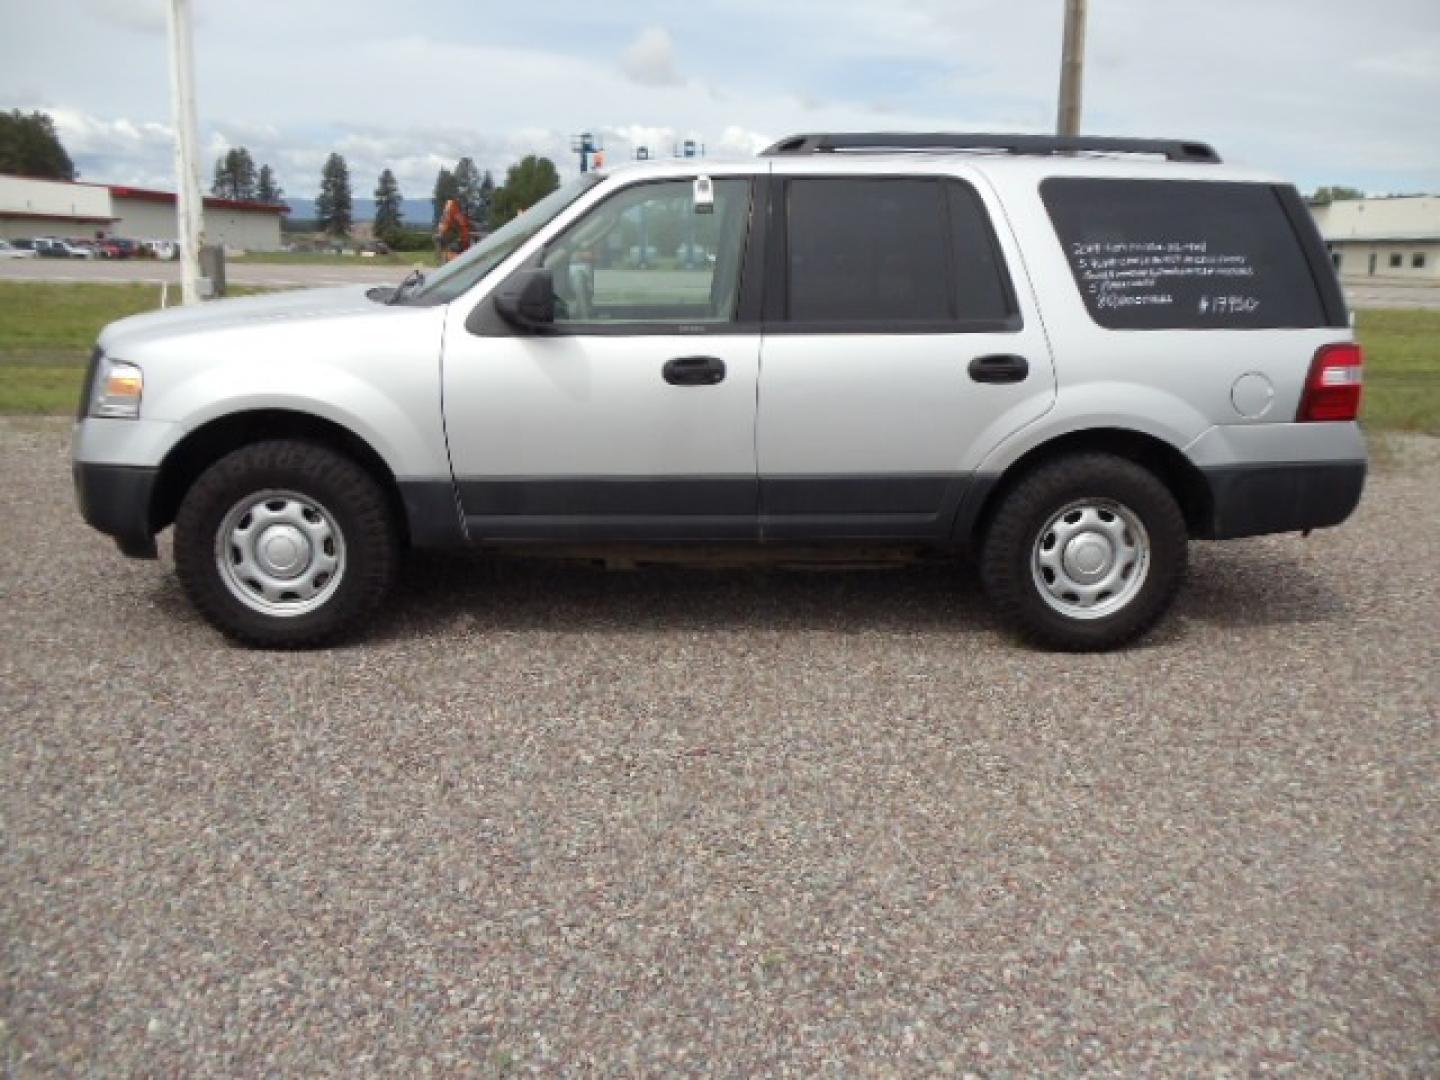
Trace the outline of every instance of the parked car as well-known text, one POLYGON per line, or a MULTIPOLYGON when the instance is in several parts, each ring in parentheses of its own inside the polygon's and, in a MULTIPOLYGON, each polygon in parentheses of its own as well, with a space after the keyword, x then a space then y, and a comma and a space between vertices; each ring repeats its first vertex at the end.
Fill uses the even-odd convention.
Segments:
POLYGON ((95 259, 101 257, 99 246, 95 241, 84 239, 71 239, 66 241, 72 252, 79 253, 78 257, 95 259))
POLYGON ((874 132, 793 136, 746 163, 655 162, 580 176, 438 272, 412 272, 398 288, 299 291, 140 315, 107 326, 95 350, 74 436, 74 474, 82 515, 132 556, 155 557, 155 534, 173 523, 176 573, 193 604, 224 633, 253 646, 312 646, 356 631, 382 605, 405 547, 626 549, 758 546, 792 562, 824 545, 848 552, 975 552, 981 580, 1002 615, 1033 643, 1060 649, 1107 649, 1133 641, 1162 617, 1183 581, 1190 538, 1221 539, 1336 526, 1357 506, 1367 469, 1358 417, 1362 356, 1322 240, 1295 187, 1270 174, 1225 165, 1207 144, 1184 141, 874 132), (701 275, 659 259, 649 268, 591 266, 590 252, 633 248, 656 222, 680 223, 716 258, 701 275))
POLYGON ((96 257, 95 249, 77 246, 74 242, 58 238, 48 237, 36 239, 35 243, 38 254, 45 257, 66 258, 92 258, 96 257))
POLYGON ((18 259, 35 258, 37 254, 32 246, 19 246, 23 244, 29 245, 30 241, 8 241, 0 238, 0 259, 18 259))
POLYGON ((150 239, 139 242, 144 253, 156 258, 167 261, 178 259, 179 253, 179 247, 175 241, 169 240, 150 239))
POLYGON ((139 254, 139 245, 137 241, 121 238, 112 237, 99 242, 98 248, 102 257, 112 259, 123 259, 135 257, 139 254))

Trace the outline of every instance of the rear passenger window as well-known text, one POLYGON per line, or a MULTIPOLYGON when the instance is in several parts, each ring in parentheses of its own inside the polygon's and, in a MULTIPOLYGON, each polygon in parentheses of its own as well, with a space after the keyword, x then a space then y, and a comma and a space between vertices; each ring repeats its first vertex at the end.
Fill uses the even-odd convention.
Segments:
POLYGON ((1318 327, 1328 325, 1323 303, 1303 248, 1275 189, 1265 184, 1203 181, 1052 178, 1042 183, 1040 191, 1087 309, 1097 324, 1110 329, 1248 329, 1318 327))
POLYGON ((927 330, 1008 329, 1014 308, 1008 285, 982 203, 967 185, 937 178, 805 178, 789 180, 787 205, 788 315, 790 323, 840 330, 923 329, 927 330))

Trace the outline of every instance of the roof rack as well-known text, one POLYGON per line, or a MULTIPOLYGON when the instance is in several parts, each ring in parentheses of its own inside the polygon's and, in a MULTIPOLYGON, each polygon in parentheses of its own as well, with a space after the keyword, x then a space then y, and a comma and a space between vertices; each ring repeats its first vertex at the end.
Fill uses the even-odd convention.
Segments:
POLYGON ((854 133, 809 133, 790 136, 775 143, 762 152, 762 156, 821 153, 858 150, 864 151, 964 150, 1005 152, 1010 154, 1045 155, 1065 153, 1102 153, 1158 155, 1171 161, 1219 163, 1222 159, 1207 143, 1188 140, 1077 136, 1067 137, 1013 134, 921 132, 858 132, 854 133))

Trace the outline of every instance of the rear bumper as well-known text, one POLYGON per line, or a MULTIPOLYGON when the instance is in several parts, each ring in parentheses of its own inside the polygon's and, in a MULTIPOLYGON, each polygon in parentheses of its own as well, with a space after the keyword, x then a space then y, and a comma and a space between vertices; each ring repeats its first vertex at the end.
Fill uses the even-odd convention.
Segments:
POLYGON ((159 468, 74 462, 72 471, 80 513, 86 522, 99 531, 113 537, 122 553, 136 558, 156 558, 156 545, 150 523, 151 498, 159 472, 159 468))
POLYGON ((1207 539, 1226 539, 1327 527, 1341 523, 1358 507, 1367 471, 1365 459, 1334 461, 1311 461, 1220 466, 1202 469, 1210 488, 1212 504, 1210 527, 1200 535, 1207 539))

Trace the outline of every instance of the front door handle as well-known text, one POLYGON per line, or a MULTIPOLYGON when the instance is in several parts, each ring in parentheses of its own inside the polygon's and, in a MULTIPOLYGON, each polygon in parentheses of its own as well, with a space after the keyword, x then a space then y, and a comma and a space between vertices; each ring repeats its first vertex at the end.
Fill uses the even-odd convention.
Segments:
POLYGON ((976 357, 970 363, 968 369, 970 377, 977 382, 991 384, 1016 383, 1024 380, 1028 375, 1028 361, 1022 356, 1011 354, 993 354, 976 357))
POLYGON ((726 370, 725 363, 719 357, 703 356, 688 356, 670 359, 663 365, 662 372, 664 380, 671 385, 684 386, 701 386, 718 384, 725 378, 726 370))

